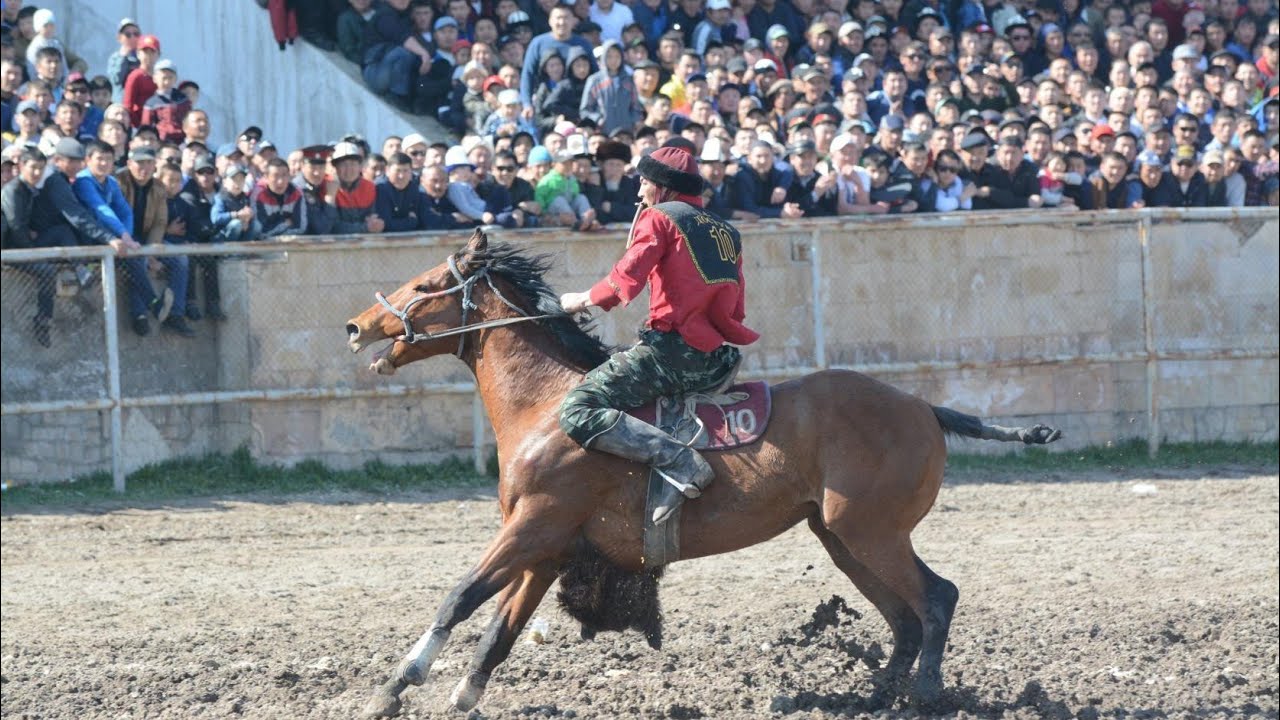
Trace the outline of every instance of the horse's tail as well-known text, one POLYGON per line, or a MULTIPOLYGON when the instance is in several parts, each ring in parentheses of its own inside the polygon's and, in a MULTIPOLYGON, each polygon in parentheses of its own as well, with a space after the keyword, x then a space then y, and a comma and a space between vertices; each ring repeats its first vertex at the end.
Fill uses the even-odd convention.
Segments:
POLYGON ((984 424, 979 417, 962 413, 945 407, 931 406, 934 414, 944 432, 966 437, 987 440, 1010 441, 1020 441, 1026 444, 1047 444, 1062 438, 1062 431, 1040 423, 1029 427, 1017 427, 1013 428, 984 424))

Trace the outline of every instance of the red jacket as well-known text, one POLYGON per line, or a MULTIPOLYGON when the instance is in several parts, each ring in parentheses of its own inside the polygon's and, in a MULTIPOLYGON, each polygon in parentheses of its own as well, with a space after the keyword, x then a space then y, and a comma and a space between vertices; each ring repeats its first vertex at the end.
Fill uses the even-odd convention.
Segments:
POLYGON ((135 128, 143 124, 143 110, 146 103, 157 90, 157 86, 149 73, 140 67, 133 70, 126 80, 123 95, 123 103, 130 114, 131 124, 135 128))
MULTIPOLYGON (((737 281, 708 281, 699 269, 684 236, 670 217, 656 208, 646 208, 636 221, 633 240, 624 255, 605 278, 592 287, 589 294, 593 304, 608 310, 620 303, 626 304, 638 297, 648 284, 650 291, 650 309, 647 325, 657 330, 678 332, 691 347, 709 353, 724 344, 748 345, 760 338, 757 333, 745 326, 745 288, 743 279, 741 253, 734 259, 737 269, 737 281)), ((699 209, 703 206, 700 197, 681 195, 678 200, 699 209)))

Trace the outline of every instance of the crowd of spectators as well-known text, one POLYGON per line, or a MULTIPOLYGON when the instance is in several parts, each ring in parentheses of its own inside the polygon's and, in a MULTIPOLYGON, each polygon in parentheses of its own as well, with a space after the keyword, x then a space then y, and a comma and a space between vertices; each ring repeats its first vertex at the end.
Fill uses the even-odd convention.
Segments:
MULTIPOLYGON (((306 5, 303 39, 357 63, 369 87, 403 110, 437 117, 458 139, 432 142, 418 133, 384 138, 375 147, 358 134, 301 148, 277 148, 258 127, 247 127, 219 144, 199 101, 199 85, 163 56, 161 41, 126 18, 116 28, 119 47, 95 73, 59 39, 54 13, 9 1, 4 4, 2 98, 5 247, 111 243, 122 253, 145 243, 246 241, 283 235, 400 232, 495 224, 510 228, 557 226, 586 230, 629 222, 636 211, 636 162, 659 145, 682 144, 700 160, 708 209, 733 220, 1026 208, 1097 209, 1277 204, 1277 14, 1274 0, 1091 0, 633 0, 479 0, 330 0, 306 5)), ((152 316, 178 335, 195 334, 188 320, 221 316, 214 260, 163 262, 168 288, 157 294, 140 259, 124 263, 133 329, 147 335, 152 316)), ((282 48, 298 33, 297 3, 269 0, 282 48)), ((42 291, 34 324, 46 343, 53 296, 42 291)), ((30 262, 19 269, 45 279, 58 269, 30 262)))

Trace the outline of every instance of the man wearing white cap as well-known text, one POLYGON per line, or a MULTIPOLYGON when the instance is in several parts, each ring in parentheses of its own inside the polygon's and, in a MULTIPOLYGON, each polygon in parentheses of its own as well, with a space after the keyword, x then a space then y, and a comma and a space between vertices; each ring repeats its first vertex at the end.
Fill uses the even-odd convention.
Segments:
POLYGON ((35 12, 32 19, 35 35, 25 50, 30 74, 33 78, 35 74, 37 52, 46 47, 53 47, 61 53, 63 60, 61 73, 57 79, 57 85, 60 86, 67 73, 73 70, 82 73, 88 73, 88 65, 82 58, 70 52, 56 36, 56 18, 52 10, 42 8, 35 12))
MULTIPOLYGON (((415 177, 419 176, 426 160, 429 144, 424 136, 419 133, 415 132, 405 136, 400 145, 400 151, 410 157, 412 170, 415 177)), ((387 155, 388 161, 392 155, 387 155)))
POLYGON ((725 182, 726 172, 726 164, 729 160, 728 152, 719 138, 713 137, 706 141, 699 159, 699 169, 704 182, 704 210, 726 220, 731 219, 733 211, 729 184, 725 182))
POLYGON ((177 68, 170 59, 162 59, 155 64, 152 77, 156 85, 156 92, 143 104, 142 124, 155 126, 162 142, 180 143, 184 141, 183 123, 191 108, 191 102, 181 90, 177 89, 177 68))
POLYGON ((513 134, 520 132, 528 132, 534 139, 536 143, 540 137, 536 126, 533 122, 522 115, 520 93, 514 89, 506 89, 498 93, 498 108, 493 111, 488 118, 482 130, 482 135, 492 137, 501 129, 507 129, 513 134))
POLYGON ((707 45, 712 41, 721 42, 723 38, 723 28, 731 21, 731 5, 730 0, 707 0, 705 18, 699 22, 693 31, 691 47, 701 56, 705 56, 707 45))

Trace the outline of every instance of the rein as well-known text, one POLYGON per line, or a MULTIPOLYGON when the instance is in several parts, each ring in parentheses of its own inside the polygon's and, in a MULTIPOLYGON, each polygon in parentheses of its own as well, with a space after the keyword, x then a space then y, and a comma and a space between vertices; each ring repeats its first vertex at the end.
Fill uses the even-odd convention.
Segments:
POLYGON ((419 294, 410 299, 402 309, 395 308, 380 291, 375 293, 375 299, 389 312, 403 323, 405 333, 401 341, 412 344, 431 341, 455 335, 459 336, 459 345, 455 354, 461 358, 465 343, 466 334, 480 330, 561 316, 557 314, 545 314, 532 316, 510 301, 498 290, 489 273, 489 265, 484 265, 469 277, 464 277, 458 267, 454 255, 447 257, 447 266, 459 284, 441 291, 419 294), (433 334, 426 330, 419 333, 414 330, 408 313, 417 303, 458 293, 462 294, 461 305, 462 325, 433 334), (468 325, 467 320, 469 310, 478 309, 471 297, 475 284, 483 278, 496 297, 521 316, 495 319, 468 325))

